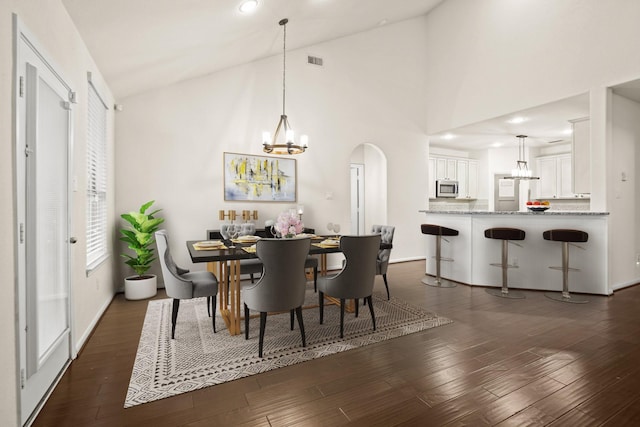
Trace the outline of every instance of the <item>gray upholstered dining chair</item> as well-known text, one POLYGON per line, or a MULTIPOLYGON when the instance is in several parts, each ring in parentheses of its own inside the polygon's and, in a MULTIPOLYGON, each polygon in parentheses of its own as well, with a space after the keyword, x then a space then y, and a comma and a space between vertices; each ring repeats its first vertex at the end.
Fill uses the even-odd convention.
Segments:
MULTIPOLYGON (((390 257, 391 249, 379 249, 377 257, 376 270, 376 275, 382 275, 386 289, 388 299, 390 299, 389 289, 387 279, 387 271, 390 257)), ((373 225, 371 230, 372 234, 380 234, 382 243, 392 244, 395 228, 394 226, 377 225, 373 225)))
POLYGON ((278 239, 267 238, 259 240, 256 244, 256 253, 263 264, 263 273, 257 283, 243 286, 242 291, 244 302, 245 332, 245 339, 249 338, 249 328, 250 310, 260 311, 259 358, 263 356, 263 345, 267 313, 289 311, 291 318, 291 327, 293 331, 293 314, 295 310, 299 325, 303 346, 306 347, 306 342, 302 312, 302 307, 305 295, 306 279, 304 271, 304 265, 310 246, 310 238, 290 239, 278 239))
POLYGON ((324 294, 340 299, 340 337, 343 338, 344 322, 344 312, 345 300, 354 299, 357 317, 358 298, 365 298, 369 307, 373 324, 373 330, 376 329, 375 317, 372 299, 373 288, 375 279, 377 256, 382 236, 377 235, 353 236, 341 236, 340 241, 340 248, 346 258, 342 270, 335 275, 322 277, 318 281, 318 291, 320 315, 320 325, 324 319, 324 294))
POLYGON ((158 230, 155 234, 155 238, 162 270, 163 279, 167 296, 173 298, 171 339, 174 339, 180 300, 202 297, 207 297, 207 305, 213 314, 212 318, 213 330, 216 334, 215 314, 216 298, 218 291, 218 281, 216 277, 213 273, 206 271, 199 271, 191 272, 176 265, 171 255, 168 237, 166 230, 158 230))
MULTIPOLYGON (((258 259, 249 259, 245 260, 241 260, 241 273, 250 275, 251 282, 254 283, 254 274, 262 274, 262 262, 258 259)), ((318 264, 318 260, 316 257, 309 255, 305 262, 305 269, 313 269, 314 285, 314 290, 317 290, 318 264)), ((269 238, 278 237, 273 234, 272 225, 273 225, 273 221, 265 221, 265 235, 269 238), (272 224, 268 226, 267 224, 272 224)))

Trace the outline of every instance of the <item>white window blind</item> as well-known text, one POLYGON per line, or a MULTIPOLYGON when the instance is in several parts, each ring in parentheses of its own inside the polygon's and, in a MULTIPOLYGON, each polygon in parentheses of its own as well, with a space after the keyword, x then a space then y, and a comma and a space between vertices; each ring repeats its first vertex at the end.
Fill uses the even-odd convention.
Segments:
POLYGON ((86 240, 87 268, 88 272, 95 268, 108 256, 107 247, 107 130, 106 122, 107 118, 107 108, 93 85, 89 80, 88 103, 87 167, 87 197, 86 240))

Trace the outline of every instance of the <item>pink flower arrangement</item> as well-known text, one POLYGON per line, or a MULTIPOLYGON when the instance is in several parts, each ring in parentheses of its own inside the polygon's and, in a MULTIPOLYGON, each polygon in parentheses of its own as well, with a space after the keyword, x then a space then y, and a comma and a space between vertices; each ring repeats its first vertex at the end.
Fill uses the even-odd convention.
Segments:
POLYGON ((302 222, 299 218, 294 212, 290 211, 284 211, 279 215, 275 224, 274 225, 275 230, 283 237, 292 237, 303 232, 304 226, 302 222))

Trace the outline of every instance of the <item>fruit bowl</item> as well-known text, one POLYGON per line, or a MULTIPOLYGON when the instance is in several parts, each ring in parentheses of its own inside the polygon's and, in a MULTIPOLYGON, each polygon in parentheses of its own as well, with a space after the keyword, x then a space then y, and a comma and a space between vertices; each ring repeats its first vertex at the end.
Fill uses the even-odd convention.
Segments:
POLYGON ((549 209, 550 207, 551 206, 535 205, 533 206, 527 206, 527 210, 528 209, 533 212, 543 212, 549 209))

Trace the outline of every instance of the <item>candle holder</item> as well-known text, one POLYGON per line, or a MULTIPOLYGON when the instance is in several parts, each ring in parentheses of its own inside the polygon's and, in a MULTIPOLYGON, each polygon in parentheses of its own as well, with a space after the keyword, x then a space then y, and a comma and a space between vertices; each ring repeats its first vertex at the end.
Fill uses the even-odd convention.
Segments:
POLYGON ((235 210, 228 210, 226 214, 224 210, 219 210, 219 218, 222 222, 226 217, 227 219, 228 217, 229 221, 234 221, 236 220, 236 216, 237 214, 235 210))

